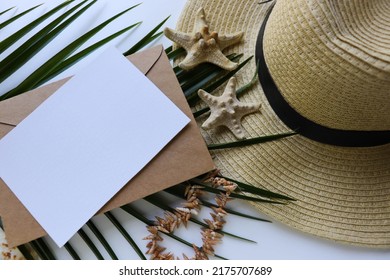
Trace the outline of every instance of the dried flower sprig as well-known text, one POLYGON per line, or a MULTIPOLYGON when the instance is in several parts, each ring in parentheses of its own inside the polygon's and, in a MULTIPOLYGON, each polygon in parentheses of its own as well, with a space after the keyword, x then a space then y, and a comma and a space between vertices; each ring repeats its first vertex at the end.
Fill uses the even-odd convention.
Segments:
POLYGON ((224 210, 227 204, 231 199, 230 194, 236 190, 237 186, 238 185, 223 178, 218 177, 214 177, 210 179, 212 186, 217 188, 221 186, 225 191, 225 193, 222 193, 216 196, 215 200, 218 207, 212 207, 213 213, 210 213, 212 220, 207 219, 203 220, 208 224, 208 228, 202 228, 202 239, 203 243, 202 250, 208 255, 214 256, 214 246, 221 242, 223 235, 218 231, 221 231, 226 223, 225 217, 227 216, 227 212, 224 210))
POLYGON ((148 250, 145 254, 151 255, 151 259, 155 260, 159 260, 174 259, 174 255, 171 253, 164 253, 166 249, 158 244, 163 240, 159 232, 167 233, 167 234, 171 233, 182 224, 186 226, 192 214, 198 214, 200 207, 200 201, 198 198, 202 192, 201 187, 197 186, 188 186, 185 193, 186 201, 180 207, 176 207, 174 212, 166 211, 164 213, 164 218, 156 217, 155 226, 148 226, 147 229, 149 231, 150 235, 143 239, 150 240, 147 246, 148 250))
MULTIPOLYGON (((146 254, 151 255, 151 259, 156 260, 161 260, 174 259, 173 253, 165 253, 166 248, 160 246, 160 242, 164 240, 158 232, 171 233, 182 224, 186 226, 192 215, 197 215, 201 208, 201 202, 199 198, 204 192, 201 186, 195 185, 190 185, 186 187, 185 194, 186 200, 180 207, 176 207, 174 212, 164 211, 164 218, 156 217, 155 225, 146 227, 150 234, 144 240, 150 240, 147 246, 148 249, 146 254)), ((227 216, 227 212, 224 210, 227 204, 231 199, 230 194, 236 190, 237 184, 220 177, 214 171, 204 182, 210 182, 213 187, 217 188, 222 187, 225 192, 218 194, 215 199, 217 207, 212 207, 213 212, 210 214, 212 219, 204 219, 207 226, 201 229, 202 241, 201 248, 193 244, 195 256, 191 258, 183 254, 183 258, 187 260, 193 259, 198 260, 207 260, 210 256, 214 256, 215 251, 214 247, 222 241, 223 236, 220 232, 226 223, 225 217, 227 216)))

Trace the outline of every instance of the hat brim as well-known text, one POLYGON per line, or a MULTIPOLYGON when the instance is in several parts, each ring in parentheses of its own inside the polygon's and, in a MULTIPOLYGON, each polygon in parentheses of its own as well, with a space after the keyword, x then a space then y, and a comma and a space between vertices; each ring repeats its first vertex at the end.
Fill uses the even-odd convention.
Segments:
MULTIPOLYGON (((272 218, 298 230, 335 241, 367 247, 390 248, 390 144, 371 147, 343 147, 324 144, 311 140, 300 135, 296 135, 282 140, 240 148, 213 151, 216 166, 227 176, 292 197, 297 201, 284 205, 275 205, 255 203, 255 207, 272 218)), ((255 54, 259 30, 272 4, 261 4, 257 1, 249 0, 227 0, 221 1, 199 0, 189 0, 186 5, 178 21, 177 29, 186 32, 192 31, 196 14, 199 8, 204 8, 211 31, 217 31, 222 35, 241 31, 245 32, 243 41, 225 50, 226 53, 244 53, 245 58, 255 54)), ((262 102, 262 112, 244 117, 242 121, 246 134, 252 137, 281 133, 291 131, 277 116, 272 109, 259 83, 240 99, 250 102, 262 102)), ((228 130, 217 129, 208 131, 201 130, 208 144, 221 143, 236 140, 228 130)), ((256 63, 253 58, 249 66, 244 67, 236 76, 238 85, 244 85, 250 80, 256 70, 256 63)), ((199 119, 200 124, 205 119, 199 119)))

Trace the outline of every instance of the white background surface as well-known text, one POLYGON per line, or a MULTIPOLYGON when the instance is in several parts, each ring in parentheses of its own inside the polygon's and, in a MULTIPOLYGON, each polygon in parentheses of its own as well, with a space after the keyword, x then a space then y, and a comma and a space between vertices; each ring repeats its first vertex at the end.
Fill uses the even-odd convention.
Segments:
MULTIPOLYGON (((317 238, 291 229, 276 222, 268 223, 247 220, 229 215, 225 230, 256 241, 256 244, 237 240, 229 237, 224 237, 222 244, 216 247, 216 253, 228 259, 321 259, 390 259, 390 250, 378 250, 348 246, 317 238)), ((95 40, 127 26, 132 23, 143 19, 143 25, 135 31, 121 37, 113 42, 119 49, 125 51, 135 42, 170 14, 171 17, 165 26, 175 27, 175 23, 186 0, 144 0, 143 4, 111 24, 94 38, 95 40)), ((112 15, 138 2, 139 1, 119 0, 112 1, 100 0, 94 6, 54 42, 49 45, 20 71, 0 85, 0 89, 14 86, 33 69, 38 66, 42 58, 48 58, 73 38, 112 15)), ((137 259, 137 256, 123 238, 104 216, 99 216, 94 219, 112 244, 120 259, 137 259)), ((147 235, 145 225, 118 209, 113 212, 123 224, 144 252, 147 241, 141 239, 147 235)), ((18 26, 13 23, 14 28, 8 28, 0 31, 0 40, 35 16, 39 15, 61 1, 46 1, 46 4, 24 19, 17 22, 18 26)), ((196 244, 200 244, 200 230, 191 224, 187 229, 178 229, 177 234, 196 244)), ((20 6, 19 12, 41 2, 40 0, 31 0, 17 1, 0 1, 0 11, 12 6, 20 6)), ((180 257, 182 252, 192 256, 192 250, 173 241, 166 240, 166 247, 180 257)), ((71 244, 80 251, 80 255, 85 258, 95 258, 92 254, 80 241, 80 237, 76 236, 72 239, 71 244)), ((162 216, 162 212, 148 205, 141 200, 134 204, 151 218, 155 215, 162 216)), ((232 207, 241 211, 259 215, 244 203, 234 202, 232 207)), ((102 50, 100 50, 57 78, 70 75, 77 68, 81 66, 102 50)), ((59 258, 70 258, 65 249, 55 250, 59 258)), ((163 38, 160 42, 166 47, 170 46, 170 42, 163 38)), ((12 15, 14 11, 0 17, 0 22, 12 15)), ((207 211, 203 211, 199 214, 203 217, 208 217, 207 211)), ((89 232, 86 227, 85 231, 89 232)))

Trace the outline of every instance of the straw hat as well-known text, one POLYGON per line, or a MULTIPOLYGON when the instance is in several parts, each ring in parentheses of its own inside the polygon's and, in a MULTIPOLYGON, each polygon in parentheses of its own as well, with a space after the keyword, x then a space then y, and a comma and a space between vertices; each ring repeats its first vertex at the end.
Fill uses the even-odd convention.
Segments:
MULTIPOLYGON (((221 35, 245 31, 243 42, 225 49, 226 53, 243 53, 247 57, 255 54, 261 63, 259 77, 261 82, 241 98, 244 102, 261 102, 261 113, 251 114, 243 119, 243 126, 248 137, 276 134, 298 129, 299 134, 282 140, 240 148, 226 149, 213 152, 215 163, 224 175, 294 197, 298 201, 285 205, 254 204, 260 211, 293 228, 335 241, 367 247, 390 248, 390 143, 390 77, 390 2, 385 0, 278 0, 274 3, 259 4, 257 0, 188 0, 177 25, 177 30, 192 32, 196 14, 200 8, 204 8, 211 31, 218 31, 221 35)), ((215 129, 202 132, 208 144, 235 141, 234 135, 226 129, 215 129)), ((249 66, 244 67, 237 76, 238 87, 247 84, 256 69, 255 58, 249 66)))

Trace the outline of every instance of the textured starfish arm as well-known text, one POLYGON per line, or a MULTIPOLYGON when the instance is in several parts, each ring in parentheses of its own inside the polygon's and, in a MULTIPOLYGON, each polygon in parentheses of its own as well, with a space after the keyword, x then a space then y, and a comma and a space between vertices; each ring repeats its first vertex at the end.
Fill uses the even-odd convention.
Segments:
POLYGON ((183 69, 184 70, 189 70, 193 68, 198 65, 199 65, 199 61, 200 61, 199 57, 198 57, 191 55, 187 55, 184 60, 183 60, 179 63, 179 67, 183 69))
POLYGON ((236 119, 232 119, 231 122, 226 123, 225 126, 234 134, 236 138, 241 139, 241 140, 246 138, 245 135, 243 128, 240 121, 236 119))
POLYGON ((237 81, 235 77, 231 77, 228 82, 227 84, 223 95, 227 97, 228 98, 232 98, 234 101, 234 103, 238 102, 237 98, 236 97, 236 89, 237 81))
POLYGON ((203 8, 200 8, 197 13, 196 16, 196 18, 193 30, 194 30, 194 32, 201 30, 203 27, 208 26, 208 24, 206 20, 206 16, 203 8))
POLYGON ((199 89, 198 92, 198 96, 209 106, 211 106, 217 103, 217 98, 214 96, 213 96, 207 92, 202 89, 199 89))
POLYGON ((237 43, 241 41, 243 37, 244 33, 243 32, 239 32, 234 34, 228 35, 223 35, 218 37, 218 44, 221 50, 225 49, 225 48, 237 43))
POLYGON ((224 56, 222 52, 218 50, 209 55, 206 59, 206 61, 214 64, 222 68, 223 69, 228 70, 230 71, 235 69, 238 67, 238 63, 235 63, 231 61, 226 57, 224 56))
POLYGON ((188 51, 191 47, 193 45, 191 36, 187 34, 182 32, 176 31, 167 27, 167 28, 164 29, 164 35, 168 38, 176 43, 181 46, 188 51))
POLYGON ((211 114, 207 120, 202 124, 202 128, 208 130, 216 127, 221 125, 220 123, 220 119, 217 118, 219 117, 212 114, 211 114))
POLYGON ((237 113, 238 116, 240 116, 240 118, 244 117, 244 116, 252 113, 259 112, 261 105, 262 104, 250 103, 244 103, 246 104, 240 103, 240 106, 239 106, 235 109, 237 113))

